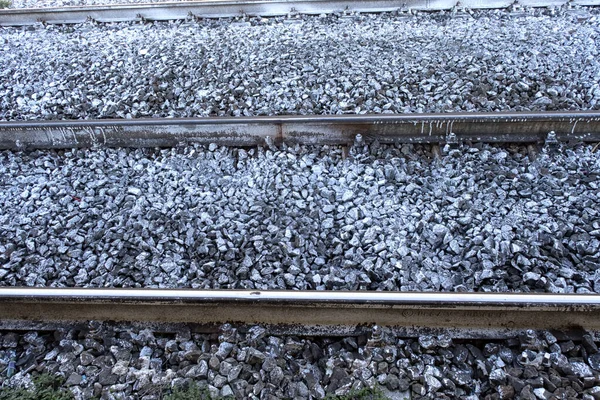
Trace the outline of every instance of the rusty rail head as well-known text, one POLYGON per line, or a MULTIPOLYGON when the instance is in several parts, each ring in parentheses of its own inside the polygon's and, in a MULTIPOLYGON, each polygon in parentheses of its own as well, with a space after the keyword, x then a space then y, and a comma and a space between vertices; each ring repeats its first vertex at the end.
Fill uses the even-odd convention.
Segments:
POLYGON ((203 118, 179 119, 90 120, 11 122, 0 122, 0 149, 66 148, 102 146, 115 147, 169 147, 194 143, 245 146, 262 145, 268 137, 275 143, 328 144, 351 144, 359 133, 367 142, 377 140, 381 143, 446 143, 450 134, 454 134, 457 140, 476 142, 542 142, 550 131, 554 131, 558 140, 593 142, 600 141, 600 111, 581 111, 575 112, 410 114, 360 115, 203 118))

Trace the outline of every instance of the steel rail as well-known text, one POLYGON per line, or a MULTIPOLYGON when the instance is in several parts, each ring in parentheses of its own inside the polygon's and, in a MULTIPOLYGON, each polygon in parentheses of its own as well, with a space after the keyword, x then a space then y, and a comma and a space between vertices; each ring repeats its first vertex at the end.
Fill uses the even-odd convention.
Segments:
POLYGON ((224 323, 243 324, 260 324, 275 327, 282 331, 332 335, 353 333, 379 325, 404 335, 424 329, 451 329, 457 337, 499 337, 516 330, 533 329, 582 330, 600 332, 600 295, 556 294, 388 292, 203 290, 181 289, 91 289, 0 287, 0 328, 22 326, 30 327, 32 323, 79 323, 91 320, 134 323, 171 324, 186 324, 197 327, 213 327, 224 323))
MULTIPOLYGON (((157 21, 185 19, 191 16, 206 18, 234 17, 243 15, 256 16, 276 16, 292 14, 317 14, 339 12, 383 12, 409 9, 430 11, 454 9, 457 4, 457 0, 294 0, 276 0, 266 1, 238 0, 234 1, 212 0, 199 1, 169 2, 138 4, 115 4, 78 7, 12 9, 0 10, 0 26, 15 26, 30 25, 41 22, 52 24, 82 23, 90 19, 100 22, 115 22, 145 20, 157 21)), ((600 0, 523 0, 519 4, 529 7, 545 7, 566 5, 595 6, 600 5, 600 0)), ((460 7, 475 9, 506 8, 514 4, 514 0, 460 0, 460 7)))
POLYGON ((446 143, 450 141, 493 142, 543 142, 550 131, 554 131, 559 141, 600 142, 600 111, 580 111, 574 112, 481 113, 411 114, 307 116, 192 118, 188 119, 136 119, 0 122, 0 149, 67 148, 102 146, 113 147, 169 147, 194 143, 245 146, 262 145, 268 137, 275 143, 328 144, 351 144, 359 134, 367 141, 377 140, 382 143, 446 143))

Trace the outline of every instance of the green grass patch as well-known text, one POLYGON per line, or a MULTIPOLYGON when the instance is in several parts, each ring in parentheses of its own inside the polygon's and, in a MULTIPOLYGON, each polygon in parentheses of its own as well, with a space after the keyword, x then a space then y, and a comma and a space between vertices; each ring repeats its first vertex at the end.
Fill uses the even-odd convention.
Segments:
POLYGON ((0 400, 73 400, 74 398, 71 392, 66 389, 60 388, 64 382, 62 378, 46 374, 41 374, 33 379, 34 389, 12 388, 0 388, 0 400))
MULTIPOLYGON (((34 389, 14 388, 0 388, 0 400, 74 400, 74 397, 69 390, 62 388, 64 381, 61 377, 54 376, 47 374, 42 374, 33 379, 34 389)), ((211 397, 209 391, 205 388, 193 384, 189 386, 182 388, 177 387, 172 389, 171 393, 162 393, 162 400, 217 400, 211 397)), ((337 395, 328 395, 325 400, 389 400, 378 388, 366 388, 361 390, 351 392, 345 395, 335 396, 337 395)), ((223 397, 218 399, 225 400, 223 397)))
POLYGON ((12 4, 10 0, 0 0, 0 9, 7 8, 9 8, 11 5, 12 4))
MULTIPOLYGON (((191 385, 186 388, 174 388, 171 394, 163 394, 162 400, 225 400, 222 398, 215 399, 211 397, 207 389, 199 387, 198 385, 191 385)), ((338 396, 334 395, 330 395, 325 398, 327 400, 389 400, 389 398, 384 395, 382 391, 377 388, 366 388, 361 390, 353 391, 345 395, 338 396)))
POLYGON ((186 388, 175 387, 171 394, 164 395, 162 398, 164 400, 211 400, 211 397, 207 389, 201 388, 195 384, 193 384, 186 388))
POLYGON ((353 391, 345 395, 330 395, 325 398, 327 400, 389 400, 389 398, 385 396, 381 390, 377 388, 364 388, 364 389, 353 391))

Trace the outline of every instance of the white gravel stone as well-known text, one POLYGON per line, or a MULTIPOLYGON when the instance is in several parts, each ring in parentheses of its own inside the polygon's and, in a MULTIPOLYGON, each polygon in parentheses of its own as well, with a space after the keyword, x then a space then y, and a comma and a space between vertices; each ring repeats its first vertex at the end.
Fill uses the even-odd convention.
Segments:
POLYGON ((471 111, 525 111, 598 109, 600 96, 597 36, 599 29, 598 11, 592 9, 586 19, 559 11, 553 17, 548 10, 539 9, 523 17, 516 18, 506 11, 478 11, 465 18, 453 18, 449 13, 429 13, 407 18, 388 14, 368 14, 345 18, 330 15, 324 18, 303 16, 294 24, 285 23, 285 18, 249 18, 244 25, 230 19, 143 24, 132 23, 21 28, 0 28, 0 120, 231 116, 306 114, 360 114, 471 111))
POLYGON ((361 154, 346 159, 338 146, 267 148, 252 148, 240 159, 238 149, 212 146, 212 150, 199 146, 174 149, 95 149, 64 151, 0 152, 0 286, 156 287, 349 290, 468 291, 583 293, 600 292, 600 154, 589 146, 562 147, 553 155, 544 152, 532 163, 525 147, 480 145, 460 147, 434 161, 429 146, 387 146, 367 146, 361 154), (492 162, 502 153, 503 163, 492 162))

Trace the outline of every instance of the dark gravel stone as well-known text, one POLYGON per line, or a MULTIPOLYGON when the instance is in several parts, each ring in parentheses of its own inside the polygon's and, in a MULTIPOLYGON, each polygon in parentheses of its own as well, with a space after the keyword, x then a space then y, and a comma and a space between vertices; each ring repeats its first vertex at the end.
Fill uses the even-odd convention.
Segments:
POLYGON ((582 340, 582 345, 585 349, 587 353, 591 355, 597 353, 598 353, 598 348, 593 339, 591 335, 585 334, 587 335, 583 335, 582 340))
POLYGON ((4 368, 14 359, 17 373, 12 377, 0 374, 0 385, 27 385, 32 375, 42 371, 67 374, 65 385, 76 396, 110 397, 114 393, 124 393, 135 398, 145 396, 157 387, 168 388, 188 385, 196 381, 214 396, 232 396, 243 399, 251 394, 259 398, 323 398, 328 394, 343 395, 358 387, 383 386, 390 398, 410 396, 425 398, 469 398, 510 399, 515 397, 539 399, 562 398, 600 398, 593 358, 600 353, 594 353, 585 360, 586 351, 581 342, 573 342, 574 347, 566 354, 549 352, 544 332, 527 332, 527 343, 542 341, 538 354, 551 354, 552 367, 537 363, 520 366, 519 354, 534 351, 522 349, 523 336, 494 341, 476 340, 454 345, 447 335, 435 336, 436 340, 449 340, 447 347, 435 346, 421 353, 423 339, 399 339, 380 327, 363 337, 284 337, 271 335, 262 327, 238 330, 230 326, 221 328, 221 334, 154 335, 150 330, 117 329, 96 333, 72 331, 66 332, 29 332, 23 333, 1 332, 0 365, 4 368), (217 354, 222 351, 223 343, 232 344, 228 355, 222 361, 217 354), (94 335, 114 344, 106 348, 98 348, 94 335), (186 359, 185 354, 192 351, 198 352, 197 363, 186 359), (498 354, 512 352, 511 362, 505 362, 498 354), (309 351, 299 351, 294 347, 300 343, 309 351), (78 360, 84 358, 89 361, 87 366, 79 365, 78 360), (31 366, 25 361, 35 351, 31 366), (222 342, 226 337, 235 343, 222 342))

